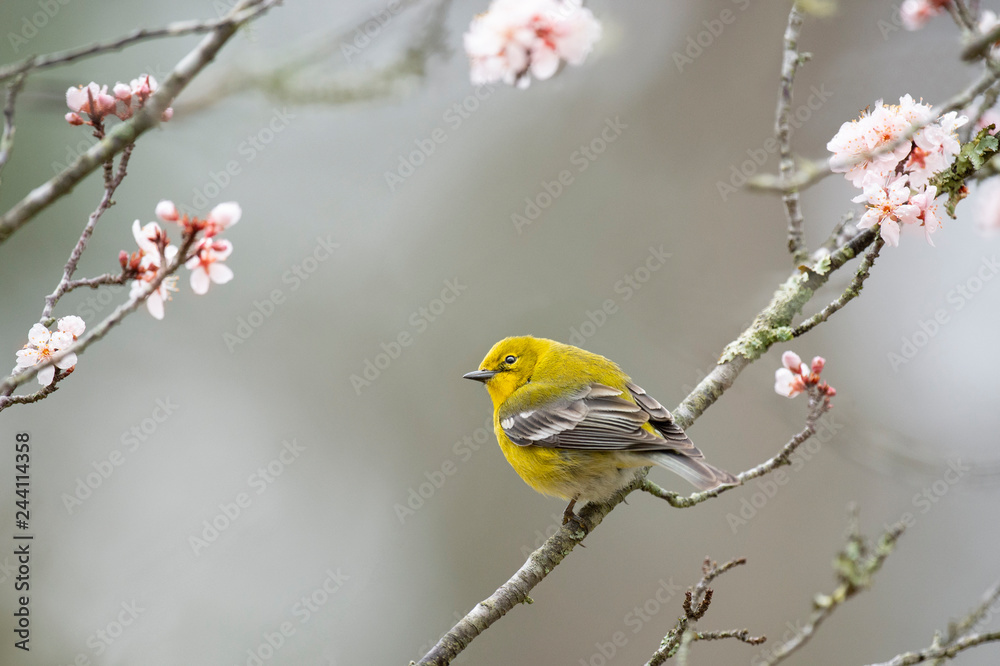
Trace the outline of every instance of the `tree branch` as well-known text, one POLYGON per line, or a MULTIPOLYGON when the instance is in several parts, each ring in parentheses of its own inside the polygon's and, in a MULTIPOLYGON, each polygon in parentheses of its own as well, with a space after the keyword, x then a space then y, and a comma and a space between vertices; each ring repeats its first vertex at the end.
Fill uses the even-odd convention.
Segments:
POLYGON ((774 471, 780 467, 790 464, 790 456, 802 444, 815 434, 819 420, 831 407, 828 398, 820 393, 816 387, 812 385, 809 389, 809 412, 804 429, 789 440, 775 456, 755 467, 737 475, 738 484, 723 486, 685 496, 664 489, 648 479, 644 480, 640 489, 667 502, 675 508, 688 508, 718 496, 724 492, 741 486, 749 481, 774 471))
POLYGON ((110 40, 41 56, 31 56, 19 62, 0 68, 0 82, 36 70, 46 69, 70 63, 77 60, 91 56, 114 51, 118 51, 137 42, 168 37, 175 37, 210 32, 235 21, 241 23, 257 15, 259 11, 248 4, 246 8, 238 12, 234 10, 224 17, 204 21, 194 20, 174 22, 159 28, 135 30, 123 36, 110 40))
POLYGON ((701 640, 716 640, 728 638, 734 638, 750 645, 757 645, 766 641, 766 637, 752 637, 747 629, 706 632, 698 632, 693 629, 694 624, 704 616, 710 606, 713 595, 712 589, 708 587, 709 583, 717 577, 735 567, 746 563, 746 558, 738 558, 730 561, 721 566, 706 558, 703 567, 703 577, 696 586, 686 592, 683 604, 684 615, 680 616, 674 626, 661 642, 661 646, 652 656, 645 666, 659 666, 672 656, 679 656, 682 645, 701 640))
MULTIPOLYGON (((780 158, 779 169, 782 183, 795 181, 795 162, 791 148, 791 137, 792 129, 789 121, 793 85, 797 67, 808 59, 808 54, 800 54, 798 50, 798 41, 803 23, 803 17, 796 2, 792 4, 784 37, 784 48, 778 99, 776 111, 775 132, 778 141, 780 158)), ((799 191, 793 188, 784 190, 783 197, 788 223, 788 247, 795 265, 802 263, 809 256, 803 237, 803 217, 800 207, 799 191)))
MULTIPOLYGON (((106 183, 103 196, 97 208, 92 212, 84 229, 65 266, 63 275, 54 291, 46 297, 41 319, 44 324, 50 318, 55 305, 62 296, 69 291, 79 286, 83 286, 84 281, 71 282, 72 276, 93 232, 95 225, 106 210, 114 203, 112 197, 124 178, 127 174, 127 166, 134 144, 129 144, 123 150, 117 173, 106 183)), ((101 283, 92 281, 85 285, 95 288, 101 283)), ((121 284, 124 280, 124 273, 122 279, 121 284)))
POLYGON ((7 88, 7 92, 5 105, 3 110, 4 122, 4 126, 2 136, 0 136, 0 172, 8 161, 13 148, 15 131, 14 118, 16 99, 22 88, 25 79, 25 75, 21 73, 7 88))
POLYGON ((830 316, 843 307, 851 300, 859 296, 864 282, 869 276, 869 272, 885 242, 880 235, 868 250, 859 266, 853 279, 842 295, 826 306, 819 312, 797 326, 792 333, 793 337, 799 337, 820 323, 827 320, 830 316))
POLYGON ((940 635, 936 635, 931 646, 919 652, 910 652, 898 655, 890 661, 870 666, 906 666, 932 660, 937 664, 954 657, 960 652, 987 642, 1000 641, 1000 632, 981 634, 976 632, 977 626, 981 623, 993 604, 1000 598, 1000 580, 985 593, 981 603, 959 622, 950 624, 947 634, 942 641, 940 635))
POLYGON ((909 666, 933 659, 949 659, 954 657, 960 652, 984 643, 1000 641, 1000 631, 981 634, 971 634, 962 638, 949 646, 935 647, 928 648, 919 652, 911 652, 899 655, 888 662, 874 664, 870 666, 909 666))

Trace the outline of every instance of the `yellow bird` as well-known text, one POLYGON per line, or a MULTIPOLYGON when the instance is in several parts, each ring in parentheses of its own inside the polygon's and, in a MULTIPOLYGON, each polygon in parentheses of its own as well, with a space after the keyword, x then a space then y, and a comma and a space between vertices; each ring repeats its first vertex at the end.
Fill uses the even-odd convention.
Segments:
POLYGON ((739 483, 732 474, 705 463, 703 455, 674 421, 669 411, 637 385, 612 361, 582 349, 548 339, 522 336, 505 338, 494 345, 477 370, 462 376, 485 384, 494 405, 494 429, 501 448, 508 462, 526 483, 540 493, 570 500, 564 514, 564 523, 575 517, 573 510, 577 501, 605 501, 633 480, 641 467, 656 465, 676 473, 701 490, 739 483))

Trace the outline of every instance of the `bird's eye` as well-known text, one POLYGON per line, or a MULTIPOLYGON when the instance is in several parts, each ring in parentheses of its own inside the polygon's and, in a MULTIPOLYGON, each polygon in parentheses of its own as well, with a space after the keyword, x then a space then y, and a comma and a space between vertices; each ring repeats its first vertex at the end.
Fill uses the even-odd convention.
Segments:
POLYGON ((517 359, 514 355, 507 355, 505 359, 505 363, 510 364, 511 364, 515 363, 517 359))

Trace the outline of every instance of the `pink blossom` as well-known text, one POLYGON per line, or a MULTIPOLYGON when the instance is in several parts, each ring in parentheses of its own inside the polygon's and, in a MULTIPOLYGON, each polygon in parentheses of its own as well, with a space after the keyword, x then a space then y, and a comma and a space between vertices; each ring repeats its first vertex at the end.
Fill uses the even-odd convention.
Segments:
POLYGON ((85 124, 85 122, 77 113, 73 112, 68 112, 65 116, 66 121, 71 125, 77 126, 85 124))
POLYGON ((871 111, 863 113, 859 119, 843 123, 836 135, 827 143, 827 149, 834 153, 830 160, 831 170, 836 173, 841 173, 856 186, 862 186, 866 175, 871 172, 886 178, 894 171, 897 164, 910 152, 910 146, 906 141, 889 151, 870 156, 874 152, 881 150, 897 141, 908 129, 910 125, 898 106, 887 106, 879 99, 871 111))
POLYGON ((779 368, 775 373, 775 391, 780 395, 791 398, 801 393, 806 389, 801 375, 794 373, 787 368, 779 368))
POLYGON ((210 238, 204 238, 198 243, 197 254, 187 261, 186 267, 192 270, 191 279, 191 288, 197 294, 202 295, 207 293, 211 282, 218 284, 225 284, 234 278, 233 271, 222 263, 232 252, 232 244, 227 240, 214 240, 210 238))
POLYGON ((907 30, 914 31, 921 29, 930 19, 940 14, 948 4, 948 0, 905 0, 900 7, 900 13, 902 24, 907 30))
POLYGON ((940 117, 937 121, 922 128, 914 137, 915 146, 906 167, 910 174, 910 183, 912 187, 920 189, 926 186, 930 178, 949 167, 961 148, 956 129, 968 123, 968 116, 958 116, 956 112, 951 112, 940 117))
POLYGON ((115 110, 115 98, 107 94, 107 86, 100 87, 94 81, 85 87, 79 86, 69 88, 66 93, 66 102, 71 111, 78 113, 84 113, 95 119, 99 119, 115 110))
MULTIPOLYGON (((39 323, 33 325, 29 332, 29 343, 16 353, 17 359, 16 371, 44 362, 61 350, 68 348, 85 328, 84 320, 75 316, 60 318, 57 324, 58 331, 52 332, 45 326, 39 323)), ((40 384, 46 386, 52 383, 56 368, 67 370, 75 366, 78 360, 76 353, 70 353, 64 355, 52 365, 47 366, 38 372, 37 377, 40 384)))
MULTIPOLYGON (((153 292, 149 294, 145 302, 149 313, 158 320, 162 320, 164 316, 164 303, 172 299, 171 292, 177 292, 176 284, 177 276, 167 276, 153 292)), ((130 298, 135 298, 144 293, 150 283, 154 281, 162 268, 159 262, 158 255, 144 255, 141 260, 139 278, 131 282, 130 289, 130 298)), ((170 262, 175 258, 178 251, 176 247, 171 245, 166 247, 164 253, 166 262, 170 262)))
POLYGON ((155 209, 155 215, 161 220, 165 222, 177 222, 179 219, 179 214, 175 204, 171 201, 167 200, 161 200, 157 205, 155 209))
POLYGON ((239 222, 243 211, 237 202, 226 202, 217 205, 210 212, 206 219, 205 236, 210 237, 215 235, 239 222))
POLYGON ((899 224, 917 224, 918 207, 909 203, 910 191, 906 184, 906 176, 899 177, 886 187, 883 178, 873 172, 866 176, 864 183, 864 193, 854 198, 854 202, 867 202, 867 211, 857 225, 858 228, 867 229, 879 224, 881 237, 891 246, 898 246, 900 229, 899 224))
POLYGON ((933 246, 934 244, 930 236, 942 226, 941 220, 938 214, 937 205, 934 200, 937 195, 936 186, 929 186, 923 191, 910 197, 910 203, 917 207, 919 211, 917 218, 924 229, 925 237, 928 243, 933 246))
POLYGON ((582 64, 601 34, 601 27, 588 9, 582 7, 580 0, 493 0, 487 12, 474 18, 464 38, 464 45, 471 62, 471 80, 476 85, 500 81, 523 88, 529 85, 532 76, 540 80, 548 79, 556 73, 562 60, 574 65, 582 64))
POLYGON ((783 396, 792 398, 806 391, 815 392, 828 399, 836 394, 836 390, 831 387, 825 382, 821 382, 820 374, 824 368, 826 362, 824 358, 819 356, 814 357, 809 367, 802 363, 800 357, 792 351, 786 351, 782 356, 783 367, 775 371, 775 392, 783 396))
POLYGON ((161 243, 166 244, 168 239, 158 224, 154 222, 150 222, 143 226, 140 226, 139 220, 135 220, 132 229, 134 238, 137 244, 144 255, 152 256, 159 260, 161 243))

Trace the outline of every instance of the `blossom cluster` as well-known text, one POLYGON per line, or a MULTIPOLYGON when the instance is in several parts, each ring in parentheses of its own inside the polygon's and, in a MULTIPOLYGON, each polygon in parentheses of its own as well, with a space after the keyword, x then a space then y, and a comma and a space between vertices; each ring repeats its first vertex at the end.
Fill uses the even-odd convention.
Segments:
POLYGON ((464 37, 464 46, 471 63, 471 80, 478 85, 500 81, 523 88, 529 86, 532 76, 540 80, 548 79, 556 73, 562 61, 577 66, 584 61, 601 34, 601 26, 589 9, 582 7, 581 0, 493 0, 487 12, 475 17, 464 37))
MULTIPOLYGON (((202 235, 194 246, 194 253, 186 262, 186 267, 191 270, 190 283, 192 290, 199 295, 207 293, 211 283, 225 284, 233 278, 233 271, 222 262, 232 253, 233 247, 230 241, 217 238, 218 234, 237 223, 241 216, 241 208, 235 201, 218 204, 204 219, 180 214, 173 202, 165 200, 156 205, 155 214, 161 221, 181 225, 186 236, 202 235)), ((135 275, 130 288, 130 297, 134 298, 156 280, 164 266, 175 258, 178 251, 177 246, 171 245, 167 235, 156 221, 141 225, 137 219, 133 224, 133 235, 139 247, 138 251, 130 255, 123 251, 119 255, 121 266, 135 275)), ((177 292, 175 275, 164 278, 146 300, 147 309, 155 319, 164 318, 164 302, 171 300, 171 292, 177 292)))
MULTIPOLYGON (((132 117, 159 87, 153 75, 143 74, 128 83, 117 82, 109 95, 107 85, 101 86, 94 82, 84 86, 70 87, 66 93, 66 101, 70 111, 64 118, 72 125, 89 125, 100 124, 107 115, 114 115, 123 121, 132 117), (81 114, 87 115, 90 120, 84 120, 81 114)), ((161 115, 161 121, 169 121, 173 115, 173 108, 167 108, 161 115)))
POLYGON ((898 246, 901 225, 923 226, 926 240, 933 246, 930 235, 942 226, 934 200, 937 195, 936 187, 929 184, 930 178, 948 167, 961 148, 956 130, 968 122, 967 117, 952 111, 935 119, 933 108, 905 94, 898 105, 886 105, 880 100, 856 120, 845 122, 826 146, 833 154, 830 161, 832 171, 841 173, 864 192, 853 201, 866 203, 868 209, 857 226, 864 229, 879 226, 881 236, 889 245, 898 246), (909 138, 905 138, 914 125, 922 127, 909 138))
MULTIPOLYGON (((60 351, 70 346, 85 330, 85 322, 78 316, 72 315, 58 319, 57 329, 54 333, 41 323, 34 324, 28 333, 28 343, 20 350, 16 352, 17 362, 12 374, 45 361, 60 351)), ((53 382, 56 368, 63 370, 71 370, 77 364, 77 355, 71 352, 62 356, 52 364, 40 370, 37 375, 38 382, 45 387, 53 382)))
POLYGON ((810 366, 806 366, 795 352, 787 351, 782 356, 783 367, 775 371, 775 391, 780 395, 792 398, 812 388, 827 399, 836 395, 836 390, 820 380, 820 375, 825 365, 825 358, 817 356, 813 359, 810 366))

